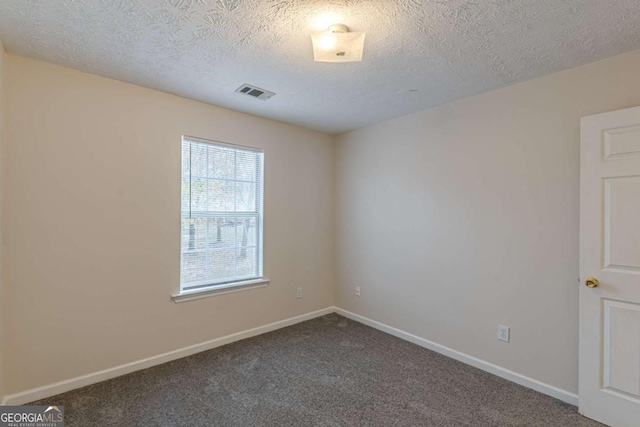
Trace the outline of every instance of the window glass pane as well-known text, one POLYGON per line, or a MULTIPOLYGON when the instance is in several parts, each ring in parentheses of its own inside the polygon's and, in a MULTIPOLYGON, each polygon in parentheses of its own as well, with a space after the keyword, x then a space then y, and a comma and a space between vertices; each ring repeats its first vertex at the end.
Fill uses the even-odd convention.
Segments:
POLYGON ((206 248, 206 220, 202 218, 194 219, 182 218, 182 230, 181 234, 182 238, 182 248, 183 252, 187 251, 188 252, 206 248))
POLYGON ((187 142, 183 142, 182 149, 182 177, 188 179, 191 174, 190 164, 191 160, 191 144, 187 142))
POLYGON ((226 249, 224 250, 215 250, 209 252, 210 260, 209 271, 210 279, 213 281, 226 281, 222 279, 232 280, 235 275, 235 249, 226 249))
POLYGON ((208 153, 207 146, 202 144, 192 144, 191 151, 191 158, 190 162, 191 168, 191 173, 193 177, 207 177, 207 159, 208 153))
POLYGON ((233 248, 235 245, 235 221, 228 218, 209 218, 208 221, 209 226, 208 231, 208 248, 212 249, 229 248, 233 248))
POLYGON ((257 157, 256 153, 250 152, 246 152, 238 151, 236 159, 237 165, 237 180, 249 181, 256 182, 256 165, 257 157))
POLYGON ((256 184, 251 183, 238 182, 236 185, 236 212, 255 212, 257 200, 256 199, 256 184))
POLYGON ((235 179, 235 150, 226 148, 209 146, 209 153, 208 176, 212 178, 227 179, 235 179))
POLYGON ((191 201, 191 207, 192 211, 202 211, 206 210, 207 202, 207 180, 203 178, 192 178, 190 183, 191 201))
POLYGON ((237 221, 236 225, 237 247, 255 246, 257 241, 256 236, 257 229, 256 228, 256 218, 242 218, 237 221))
POLYGON ((182 181, 181 204, 182 215, 181 236, 181 289, 199 287, 261 277, 262 273, 261 223, 262 175, 262 153, 204 142, 191 142, 184 139, 182 153, 182 181))
POLYGON ((212 211, 233 212, 235 211, 234 196, 235 198, 234 185, 234 181, 226 181, 211 179, 213 180, 208 180, 208 210, 212 211))
POLYGON ((202 251, 198 252, 183 252, 182 256, 181 271, 181 277, 182 283, 190 284, 194 284, 206 282, 207 277, 206 260, 206 252, 202 251))
POLYGON ((190 210, 190 196, 191 198, 190 189, 190 180, 189 176, 182 178, 182 185, 181 198, 182 200, 181 205, 181 209, 183 213, 188 213, 190 210))
POLYGON ((237 276, 256 276, 256 247, 250 247, 246 248, 237 248, 237 276))

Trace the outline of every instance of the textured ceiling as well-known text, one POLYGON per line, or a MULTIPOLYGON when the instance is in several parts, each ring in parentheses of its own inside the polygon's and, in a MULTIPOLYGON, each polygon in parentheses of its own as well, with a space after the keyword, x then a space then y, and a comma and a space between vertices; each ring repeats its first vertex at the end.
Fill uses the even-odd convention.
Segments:
POLYGON ((348 130, 640 48, 640 0, 238 0, 0 0, 0 35, 8 51, 266 117, 332 133, 348 130), (346 64, 314 63, 309 33, 337 22, 345 23, 354 31, 367 32, 363 62, 346 64), (246 82, 278 93, 267 102, 236 94, 234 90, 246 82))

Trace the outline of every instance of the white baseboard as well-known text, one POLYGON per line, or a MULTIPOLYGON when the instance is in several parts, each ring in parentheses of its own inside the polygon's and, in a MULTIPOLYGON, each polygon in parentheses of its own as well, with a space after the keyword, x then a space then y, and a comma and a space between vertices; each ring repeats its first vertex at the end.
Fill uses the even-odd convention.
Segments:
POLYGON ((379 322, 337 307, 335 307, 335 312, 345 317, 364 324, 415 344, 477 368, 539 392, 576 406, 578 405, 578 395, 523 375, 455 350, 379 322))
POLYGON ((42 399, 127 374, 188 356, 248 338, 256 336, 318 317, 329 314, 334 312, 334 306, 279 321, 219 338, 179 349, 155 356, 85 375, 17 393, 5 396, 2 400, 2 405, 18 405, 42 399))
POLYGON ((1 405, 19 405, 49 397, 89 385, 114 378, 140 370, 145 369, 194 354, 299 323, 308 320, 335 312, 343 316, 459 361, 573 405, 578 406, 578 395, 509 370, 425 339, 401 330, 337 307, 329 307, 323 309, 233 334, 126 364, 21 392, 4 396, 1 405))

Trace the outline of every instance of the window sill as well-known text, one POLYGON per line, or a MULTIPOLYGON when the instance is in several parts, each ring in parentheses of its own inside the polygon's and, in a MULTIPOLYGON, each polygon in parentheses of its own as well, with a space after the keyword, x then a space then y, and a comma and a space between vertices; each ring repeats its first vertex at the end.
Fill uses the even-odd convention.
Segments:
POLYGON ((175 303, 179 303, 226 294, 265 287, 271 282, 268 278, 260 278, 262 279, 257 279, 209 287, 195 290, 185 291, 172 295, 172 298, 175 303))

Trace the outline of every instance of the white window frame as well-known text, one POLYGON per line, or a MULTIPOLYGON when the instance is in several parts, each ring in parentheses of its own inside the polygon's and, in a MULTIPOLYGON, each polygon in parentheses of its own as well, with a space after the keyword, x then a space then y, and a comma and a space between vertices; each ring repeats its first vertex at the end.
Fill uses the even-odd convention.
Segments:
MULTIPOLYGON (((171 296, 175 303, 212 296, 258 288, 267 286, 271 281, 263 275, 264 245, 264 150, 257 148, 244 146, 183 135, 181 145, 191 142, 244 151, 249 151, 262 154, 259 158, 256 167, 257 180, 256 227, 258 228, 256 238, 256 269, 259 276, 246 279, 231 280, 223 282, 198 284, 185 286, 182 282, 182 238, 180 248, 180 292, 171 296)), ((195 217, 205 217, 210 216, 219 217, 230 216, 229 212, 202 212, 195 217)), ((181 222, 184 216, 182 201, 182 183, 181 186, 180 206, 181 216, 181 222)), ((181 165, 182 163, 183 150, 181 150, 181 165)), ((193 214, 189 209, 189 217, 193 214)), ((182 169, 181 171, 181 184, 182 182, 182 169)))

